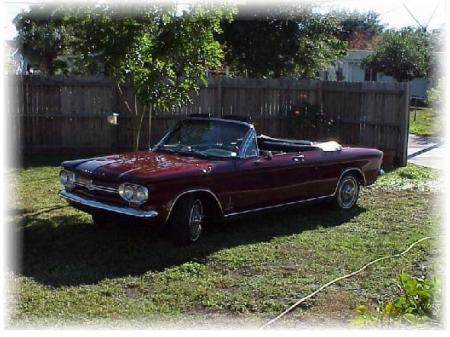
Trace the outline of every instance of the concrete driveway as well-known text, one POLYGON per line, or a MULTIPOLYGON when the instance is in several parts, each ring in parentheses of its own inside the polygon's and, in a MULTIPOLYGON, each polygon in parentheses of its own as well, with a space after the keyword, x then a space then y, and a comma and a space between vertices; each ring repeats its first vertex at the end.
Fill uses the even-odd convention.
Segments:
POLYGON ((408 162, 427 167, 438 169, 444 169, 444 152, 445 146, 441 137, 425 137, 413 135, 409 135, 408 148, 408 162))

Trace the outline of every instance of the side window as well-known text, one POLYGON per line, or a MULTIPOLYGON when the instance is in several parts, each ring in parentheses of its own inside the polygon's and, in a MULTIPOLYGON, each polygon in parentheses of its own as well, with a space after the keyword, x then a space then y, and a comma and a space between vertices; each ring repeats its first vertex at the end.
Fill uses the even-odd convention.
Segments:
POLYGON ((257 141, 253 138, 252 142, 249 145, 245 153, 245 158, 252 157, 258 156, 258 150, 256 142, 257 141))
POLYGON ((256 138, 254 132, 253 132, 249 141, 246 146, 244 154, 244 158, 246 158, 258 156, 258 148, 256 138))

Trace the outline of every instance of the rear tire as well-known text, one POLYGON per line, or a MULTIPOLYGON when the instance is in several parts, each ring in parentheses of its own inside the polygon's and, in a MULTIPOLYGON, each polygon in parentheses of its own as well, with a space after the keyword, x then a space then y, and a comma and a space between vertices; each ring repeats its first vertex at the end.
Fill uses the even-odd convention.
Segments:
POLYGON ((193 195, 188 195, 177 201, 172 213, 169 225, 171 237, 175 243, 185 245, 197 242, 203 230, 205 214, 204 213, 204 207, 201 199, 193 195))
POLYGON ((333 206, 338 209, 350 209, 356 205, 358 199, 360 188, 360 184, 358 180, 355 176, 351 174, 347 174, 341 178, 337 187, 335 195, 333 199, 333 206))

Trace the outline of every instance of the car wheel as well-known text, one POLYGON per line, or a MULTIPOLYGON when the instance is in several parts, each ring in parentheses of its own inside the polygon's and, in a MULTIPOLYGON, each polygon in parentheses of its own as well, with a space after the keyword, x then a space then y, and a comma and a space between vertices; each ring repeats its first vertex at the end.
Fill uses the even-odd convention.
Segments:
POLYGON ((203 204, 201 200, 193 195, 191 196, 187 196, 177 201, 170 220, 170 230, 172 238, 176 244, 190 244, 196 242, 199 238, 202 232, 205 217, 203 204))
POLYGON ((360 187, 358 180, 354 175, 348 174, 343 177, 339 182, 334 199, 334 206, 339 209, 349 209, 355 206, 358 199, 360 187))

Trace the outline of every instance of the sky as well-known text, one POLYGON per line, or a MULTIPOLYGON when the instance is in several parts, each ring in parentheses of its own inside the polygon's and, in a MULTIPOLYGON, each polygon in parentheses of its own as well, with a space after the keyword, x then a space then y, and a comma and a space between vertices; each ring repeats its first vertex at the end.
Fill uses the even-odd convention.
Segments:
POLYGON ((447 7, 446 0, 407 0, 403 1, 397 0, 374 0, 370 1, 362 0, 324 0, 319 2, 321 5, 321 11, 325 12, 334 8, 341 8, 350 10, 367 11, 372 10, 380 14, 380 19, 383 23, 387 24, 389 28, 400 28, 406 26, 418 26, 417 20, 421 26, 428 26, 430 29, 439 28, 446 22, 447 7), (417 19, 416 21, 413 17, 417 19))
MULTIPOLYGON (((380 14, 380 20, 390 28, 399 28, 405 26, 418 26, 418 24, 425 26, 431 29, 440 28, 446 21, 447 8, 446 0, 370 0, 319 0, 317 12, 326 12, 332 9, 337 9, 356 10, 365 12, 371 10, 380 14)), ((3 9, 2 10, 4 18, 1 27, 3 39, 13 39, 16 34, 15 28, 12 21, 17 14, 22 10, 26 10, 30 4, 36 3, 40 3, 44 0, 2 0, 3 9)))

